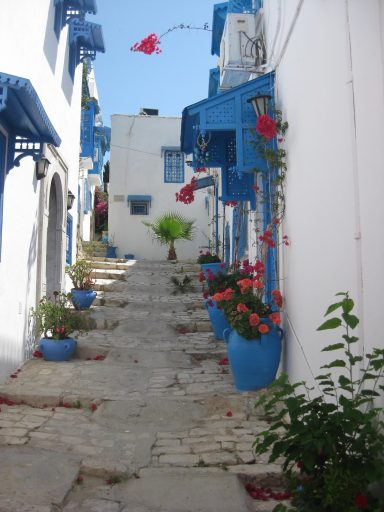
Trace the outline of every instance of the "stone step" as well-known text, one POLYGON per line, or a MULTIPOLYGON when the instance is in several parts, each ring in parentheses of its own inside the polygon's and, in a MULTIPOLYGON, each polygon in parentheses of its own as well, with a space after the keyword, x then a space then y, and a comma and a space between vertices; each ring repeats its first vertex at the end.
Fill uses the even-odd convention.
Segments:
POLYGON ((111 279, 96 279, 92 288, 96 291, 120 291, 122 286, 126 286, 123 281, 119 280, 111 279))
POLYGON ((115 269, 111 268, 105 269, 100 269, 96 268, 92 273, 91 275, 93 279, 104 279, 111 280, 109 279, 120 280, 126 280, 127 274, 126 275, 126 270, 115 269))
POLYGON ((112 269, 127 270, 129 269, 131 265, 130 264, 126 262, 120 263, 104 261, 100 261, 92 259, 94 269, 112 269))

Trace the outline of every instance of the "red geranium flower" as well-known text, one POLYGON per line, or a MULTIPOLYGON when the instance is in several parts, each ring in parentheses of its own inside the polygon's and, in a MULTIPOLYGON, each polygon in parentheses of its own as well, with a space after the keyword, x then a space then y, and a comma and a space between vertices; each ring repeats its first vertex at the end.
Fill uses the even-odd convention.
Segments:
POLYGON ((269 332, 269 328, 268 325, 264 324, 260 324, 258 327, 259 332, 262 334, 266 334, 269 332))
POLYGON ((258 117, 256 127, 256 131, 266 139, 269 140, 276 136, 277 132, 276 122, 269 116, 267 115, 262 115, 258 117))
POLYGON ((359 509, 366 509, 368 506, 368 500, 366 496, 364 495, 356 495, 354 500, 356 505, 359 509))
POLYGON ((253 327, 257 326, 259 324, 260 320, 260 318, 258 314, 256 313, 252 313, 249 318, 249 324, 253 327))

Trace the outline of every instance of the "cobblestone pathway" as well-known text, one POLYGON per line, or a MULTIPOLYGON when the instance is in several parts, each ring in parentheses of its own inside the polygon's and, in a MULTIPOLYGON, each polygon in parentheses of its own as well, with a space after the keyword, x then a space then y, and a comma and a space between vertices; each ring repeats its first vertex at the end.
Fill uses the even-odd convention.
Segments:
POLYGON ((214 339, 200 295, 196 269, 193 265, 162 262, 139 262, 134 265, 122 264, 125 279, 103 281, 99 286, 102 291, 91 314, 91 324, 97 328, 80 338, 76 358, 66 363, 53 363, 37 360, 28 361, 15 377, 0 388, 0 512, 224 512, 271 511, 276 503, 252 501, 244 489, 244 482, 251 481, 263 486, 278 481, 279 467, 266 464, 265 458, 256 460, 252 451, 255 434, 267 425, 253 410, 257 393, 235 393, 228 367, 218 363, 226 354, 224 341, 214 339), (187 273, 196 279, 196 292, 176 296, 171 294, 170 276, 175 273, 182 275, 187 273))

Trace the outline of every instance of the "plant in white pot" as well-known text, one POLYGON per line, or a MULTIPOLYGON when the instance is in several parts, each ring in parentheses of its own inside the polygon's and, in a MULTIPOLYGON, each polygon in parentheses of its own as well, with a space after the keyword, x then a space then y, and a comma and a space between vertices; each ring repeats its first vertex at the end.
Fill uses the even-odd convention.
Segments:
POLYGON ((44 296, 39 302, 35 308, 32 308, 32 315, 36 320, 36 329, 37 335, 41 335, 39 343, 39 350, 47 361, 67 361, 72 357, 76 349, 77 344, 77 340, 69 336, 75 332, 82 333, 85 329, 85 320, 77 311, 73 309, 70 299, 70 295, 62 292, 54 292, 52 297, 44 296))
POLYGON ((92 273, 94 270, 93 262, 83 259, 79 259, 72 265, 66 267, 66 273, 72 281, 73 287, 71 290, 71 299, 73 304, 76 309, 89 309, 97 295, 93 289, 94 281, 92 278, 92 273))

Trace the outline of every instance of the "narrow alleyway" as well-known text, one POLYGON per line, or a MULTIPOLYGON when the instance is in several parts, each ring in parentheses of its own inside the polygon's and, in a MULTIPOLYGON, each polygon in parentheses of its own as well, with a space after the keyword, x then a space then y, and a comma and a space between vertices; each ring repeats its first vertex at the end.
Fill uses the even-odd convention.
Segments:
POLYGON ((201 297, 195 265, 161 262, 115 262, 108 260, 98 264, 99 297, 90 317, 95 329, 80 338, 76 358, 66 363, 51 363, 36 359, 28 362, 14 378, 0 388, 0 406, 0 512, 224 512, 271 511, 276 503, 251 500, 244 488, 244 482, 256 478, 259 485, 269 486, 279 472, 279 467, 265 464, 265 459, 255 461, 252 451, 253 435, 266 424, 255 415, 254 405, 257 393, 235 393, 228 367, 218 364, 226 355, 224 342, 213 337, 201 297), (171 274, 182 276, 187 273, 195 278, 195 292, 172 296, 171 274))

